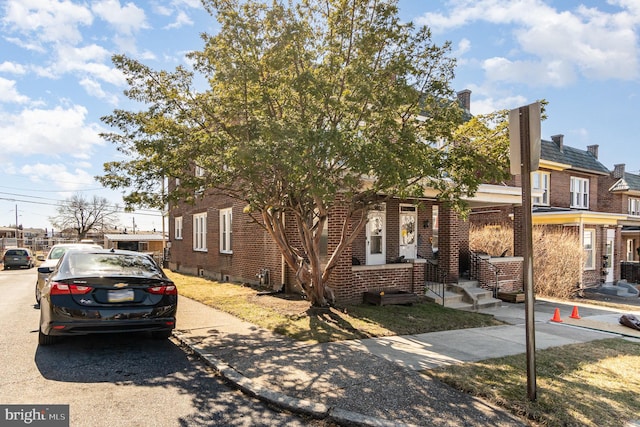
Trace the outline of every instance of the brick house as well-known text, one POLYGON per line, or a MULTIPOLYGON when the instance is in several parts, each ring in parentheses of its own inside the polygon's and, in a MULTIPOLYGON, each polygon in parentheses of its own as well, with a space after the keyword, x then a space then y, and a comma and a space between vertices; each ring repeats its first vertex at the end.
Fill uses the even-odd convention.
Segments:
MULTIPOLYGON (((442 281, 457 282, 462 272, 469 268, 468 239, 469 222, 461 220, 458 214, 435 201, 436 194, 427 192, 422 200, 385 199, 370 212, 368 225, 345 252, 332 273, 330 283, 339 304, 361 304, 365 292, 393 290, 424 294, 430 268, 436 264, 442 281)), ((274 289, 284 287, 289 292, 299 291, 295 282, 294 272, 285 264, 279 251, 269 235, 245 213, 243 203, 224 197, 203 195, 192 205, 180 204, 169 210, 169 269, 220 280, 256 284, 261 283, 274 289)), ((468 203, 474 208, 513 206, 521 202, 520 188, 498 185, 481 185, 477 193, 468 203)), ((326 229, 324 251, 331 253, 338 243, 340 228, 347 211, 337 207, 330 212, 326 229)), ((176 185, 173 181, 169 186, 170 191, 176 185)), ((292 240, 296 236, 292 228, 292 240)))
MULTIPOLYGON (((621 261, 628 259, 637 249, 639 241, 640 217, 640 177, 624 173, 624 165, 617 165, 615 172, 610 172, 598 159, 598 145, 592 145, 583 150, 564 145, 564 135, 555 135, 549 140, 541 140, 541 155, 539 169, 532 173, 532 178, 533 204, 532 221, 534 225, 563 227, 577 233, 581 238, 585 256, 585 263, 582 275, 578 280, 581 286, 593 286, 603 283, 613 283, 621 278, 621 261)), ((473 222, 479 224, 509 222, 515 213, 504 208, 489 215, 473 215, 473 222)), ((521 186, 519 177, 514 177, 511 185, 521 186)))
MULTIPOLYGON (((334 291, 338 304, 355 304, 363 302, 363 293, 394 290, 424 295, 426 286, 442 286, 438 295, 444 302, 445 284, 454 284, 470 275, 479 280, 481 286, 491 289, 497 288, 496 267, 485 260, 474 256, 469 250, 469 221, 463 221, 456 212, 438 203, 436 190, 426 189, 423 198, 415 200, 386 199, 369 212, 367 226, 347 249, 332 272, 329 285, 334 291)), ((295 281, 295 274, 286 264, 269 234, 244 213, 244 205, 229 198, 202 195, 191 205, 181 203, 169 210, 169 269, 219 280, 261 284, 278 289, 284 287, 287 292, 301 291, 295 281)), ((521 189, 515 186, 482 184, 472 199, 467 200, 470 208, 513 211, 515 206, 521 205, 521 189)), ((522 290, 522 255, 521 251, 514 257, 505 257, 492 261, 501 263, 502 286, 512 290, 522 290)), ((336 207, 329 215, 323 239, 323 253, 332 253, 340 239, 340 228, 347 213, 346 209, 336 207)), ((470 117, 470 90, 458 92, 458 99, 467 117, 470 117)), ((514 233, 515 242, 520 242, 519 230, 514 233)), ((292 229, 289 238, 294 242, 296 231, 292 229)), ((169 191, 175 188, 176 182, 169 183, 169 191)), ((195 168, 193 174, 200 172, 195 168)))

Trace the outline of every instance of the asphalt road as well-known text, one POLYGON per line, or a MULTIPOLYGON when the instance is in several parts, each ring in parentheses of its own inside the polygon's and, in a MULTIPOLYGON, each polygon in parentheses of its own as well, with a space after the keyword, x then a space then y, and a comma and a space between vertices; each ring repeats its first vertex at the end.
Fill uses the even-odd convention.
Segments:
POLYGON ((74 427, 127 426, 293 426, 324 425, 319 421, 307 420, 296 415, 278 412, 230 387, 198 360, 189 356, 174 340, 156 341, 145 335, 102 335, 68 338, 52 346, 40 347, 37 343, 39 311, 35 305, 33 290, 36 279, 36 269, 0 271, 0 404, 70 404, 70 425, 74 427))

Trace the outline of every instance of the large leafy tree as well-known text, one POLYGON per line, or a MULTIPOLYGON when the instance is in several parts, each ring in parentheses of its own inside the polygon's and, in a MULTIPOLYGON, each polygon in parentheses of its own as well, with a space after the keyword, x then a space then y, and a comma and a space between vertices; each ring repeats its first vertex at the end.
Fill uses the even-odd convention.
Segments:
POLYGON ((156 71, 131 58, 116 56, 113 61, 129 80, 128 97, 147 106, 141 111, 118 110, 103 119, 118 130, 105 135, 130 159, 106 164, 102 182, 113 188, 129 188, 125 201, 130 205, 155 205, 165 202, 154 186, 164 176, 180 178, 180 184, 168 199, 188 201, 203 187, 207 194, 224 194, 247 203, 245 211, 269 232, 315 307, 329 304, 333 294, 327 285, 332 270, 344 249, 365 226, 367 209, 384 197, 407 197, 423 195, 425 185, 438 189, 442 199, 458 206, 461 196, 472 195, 481 180, 495 175, 495 163, 474 154, 472 138, 442 147, 442 142, 451 141, 464 115, 450 86, 455 64, 448 45, 434 45, 428 28, 400 22, 395 0, 303 0, 299 1, 203 0, 203 4, 220 25, 216 34, 203 34, 204 48, 189 55, 195 70, 156 71), (347 210, 340 240, 325 265, 320 262, 320 235, 332 209, 338 205, 347 210), (295 246, 284 229, 284 218, 298 229, 295 246), (195 166, 205 173, 193 174, 195 166))
POLYGON ((90 200, 81 195, 77 194, 60 203, 56 209, 57 215, 48 219, 56 227, 61 230, 73 230, 76 234, 77 238, 81 239, 85 238, 88 232, 112 229, 118 224, 118 217, 119 207, 109 202, 106 198, 93 196, 90 200))

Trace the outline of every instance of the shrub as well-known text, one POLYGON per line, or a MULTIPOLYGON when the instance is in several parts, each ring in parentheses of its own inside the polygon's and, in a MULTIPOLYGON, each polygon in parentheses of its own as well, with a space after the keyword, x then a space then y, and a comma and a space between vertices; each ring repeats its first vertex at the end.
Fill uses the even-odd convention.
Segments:
MULTIPOLYGON (((583 251, 578 234, 573 230, 560 227, 551 227, 535 226, 533 232, 534 290, 536 295, 566 299, 574 296, 579 289, 578 285, 582 273, 583 257, 583 251)), ((470 230, 470 250, 487 253, 492 256, 499 256, 506 250, 513 255, 513 229, 508 226, 472 226, 470 230)))

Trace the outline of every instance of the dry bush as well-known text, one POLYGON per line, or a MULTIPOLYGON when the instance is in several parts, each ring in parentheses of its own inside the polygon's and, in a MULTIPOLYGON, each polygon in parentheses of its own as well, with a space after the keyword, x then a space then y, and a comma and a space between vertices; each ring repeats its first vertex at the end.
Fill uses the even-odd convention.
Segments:
MULTIPOLYGON (((583 252, 578 234, 564 228, 534 227, 533 232, 534 286, 536 295, 559 298, 571 298, 578 290, 578 284, 582 273, 583 257, 583 252)), ((508 248, 508 255, 513 255, 513 229, 509 226, 490 226, 478 227, 472 226, 470 230, 470 247, 473 251, 487 253, 492 256, 500 256, 504 250, 508 248)))
POLYGON ((500 256, 506 250, 509 256, 513 255, 513 230, 511 227, 494 225, 480 227, 472 225, 470 230, 469 239, 469 246, 472 251, 488 254, 492 256, 500 256))
POLYGON ((536 295, 559 298, 572 298, 578 290, 578 285, 582 273, 583 257, 583 249, 577 232, 562 228, 556 228, 552 229, 541 227, 535 227, 533 231, 534 261, 534 286, 536 295))

